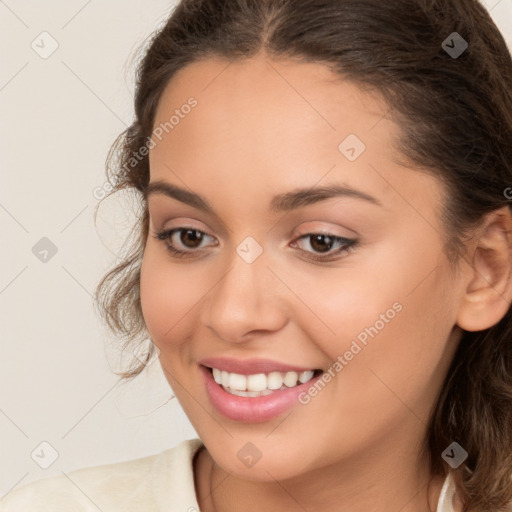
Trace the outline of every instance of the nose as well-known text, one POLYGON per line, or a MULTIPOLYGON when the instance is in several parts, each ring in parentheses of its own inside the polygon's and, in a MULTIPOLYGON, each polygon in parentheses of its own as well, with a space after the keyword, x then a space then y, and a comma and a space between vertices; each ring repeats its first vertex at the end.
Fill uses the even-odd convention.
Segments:
POLYGON ((251 263, 247 262, 234 251, 233 256, 229 258, 220 278, 205 298, 201 306, 200 320, 202 324, 214 332, 219 339, 234 343, 247 341, 257 335, 276 331, 285 326, 288 320, 285 306, 284 287, 267 266, 267 260, 264 253, 251 263))

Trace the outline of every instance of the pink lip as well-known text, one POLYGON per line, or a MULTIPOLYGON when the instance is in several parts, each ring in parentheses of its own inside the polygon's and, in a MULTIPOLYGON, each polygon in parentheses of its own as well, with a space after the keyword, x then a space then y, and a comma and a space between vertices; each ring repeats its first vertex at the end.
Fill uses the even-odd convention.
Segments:
POLYGON ((247 423, 255 423, 267 421, 281 414, 288 409, 299 402, 298 396, 304 392, 318 380, 322 374, 320 374, 306 383, 287 389, 280 391, 275 391, 271 394, 258 397, 243 397, 231 394, 225 391, 214 379, 212 373, 209 368, 201 365, 199 367, 205 379, 206 390, 211 402, 218 411, 226 417, 235 421, 247 423))
POLYGON ((273 371, 279 371, 283 372, 294 371, 298 373, 308 370, 314 370, 314 368, 308 367, 300 367, 266 359, 251 359, 245 360, 222 357, 214 357, 201 360, 199 363, 204 366, 216 368, 224 371, 246 375, 261 373, 269 373, 273 371))

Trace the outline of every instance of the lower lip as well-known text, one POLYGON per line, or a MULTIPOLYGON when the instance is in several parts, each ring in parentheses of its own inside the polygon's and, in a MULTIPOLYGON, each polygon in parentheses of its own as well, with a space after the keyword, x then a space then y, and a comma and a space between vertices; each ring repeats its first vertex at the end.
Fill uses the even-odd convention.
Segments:
POLYGON ((200 369, 205 379, 206 389, 208 395, 215 408, 222 414, 228 418, 239 422, 250 423, 264 422, 273 418, 281 414, 294 405, 298 403, 298 396, 305 391, 320 378, 322 373, 307 382, 291 388, 279 391, 275 391, 271 394, 258 397, 243 397, 231 394, 226 391, 215 381, 211 372, 208 368, 200 365, 200 369))

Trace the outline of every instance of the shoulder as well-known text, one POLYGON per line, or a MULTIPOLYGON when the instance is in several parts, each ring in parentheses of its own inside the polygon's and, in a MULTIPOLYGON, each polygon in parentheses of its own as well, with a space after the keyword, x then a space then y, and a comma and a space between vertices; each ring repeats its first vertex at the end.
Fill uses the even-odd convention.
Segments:
POLYGON ((193 467, 193 456, 203 445, 199 439, 190 439, 161 453, 127 461, 81 469, 36 481, 11 492, 0 500, 0 512, 99 512, 122 512, 134 511, 149 512, 163 510, 171 505, 176 509, 184 510, 198 508, 195 495, 193 467))

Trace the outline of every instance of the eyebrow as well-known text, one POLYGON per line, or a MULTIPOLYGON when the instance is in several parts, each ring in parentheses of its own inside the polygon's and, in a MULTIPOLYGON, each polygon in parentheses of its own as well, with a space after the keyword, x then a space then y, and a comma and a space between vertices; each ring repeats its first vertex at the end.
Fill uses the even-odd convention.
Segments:
MULTIPOLYGON (((296 189, 292 191, 274 196, 270 204, 270 211, 277 213, 290 211, 317 203, 321 201, 336 197, 350 197, 364 200, 372 204, 383 207, 380 201, 368 194, 359 190, 343 185, 329 185, 321 187, 296 189)), ((161 194, 175 199, 209 214, 215 215, 215 211, 209 202, 200 195, 166 182, 158 180, 149 183, 143 193, 146 201, 150 195, 157 194, 161 194)))

